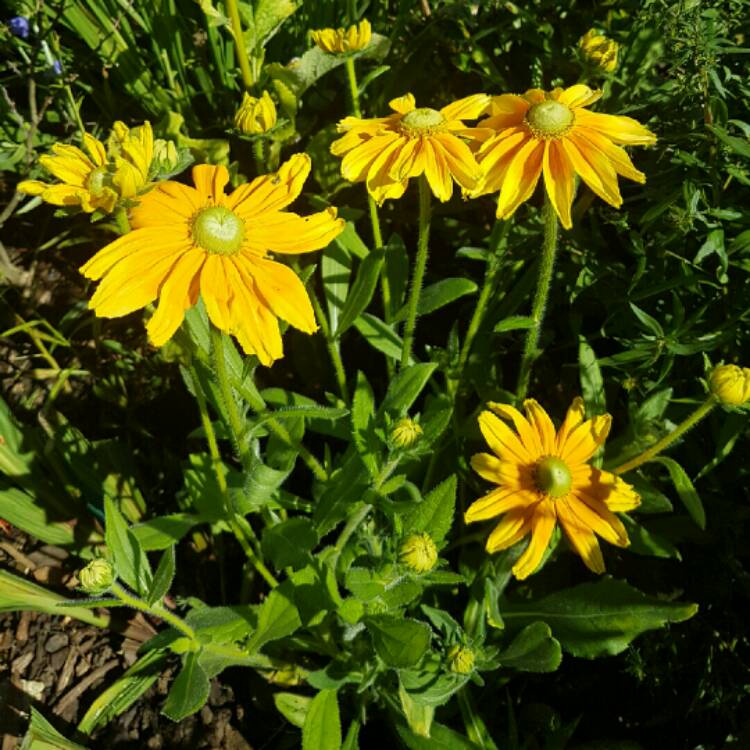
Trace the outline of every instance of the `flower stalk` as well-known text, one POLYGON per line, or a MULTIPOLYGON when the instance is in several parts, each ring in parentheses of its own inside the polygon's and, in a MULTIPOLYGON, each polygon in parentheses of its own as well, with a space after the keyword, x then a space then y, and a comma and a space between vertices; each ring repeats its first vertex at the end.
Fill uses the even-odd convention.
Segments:
POLYGON ((410 295, 408 302, 407 313, 400 363, 400 369, 406 368, 411 358, 419 302, 427 263, 431 214, 431 192, 425 176, 421 174, 418 181, 419 187, 419 221, 417 251, 410 295))
POLYGON ((238 0, 227 0, 227 10, 231 23, 235 46, 244 86, 246 89, 250 89, 254 84, 253 76, 251 71, 250 64, 243 38, 243 32, 239 10, 238 0))
POLYGON ((545 195, 545 202, 543 211, 544 225, 543 245, 536 290, 532 304, 531 318, 534 324, 527 332, 520 366, 517 390, 517 401, 521 404, 526 397, 533 363, 539 354, 538 344, 550 289, 557 247, 558 231, 558 219, 549 197, 545 195))
POLYGON ((718 403, 715 396, 711 395, 670 433, 637 456, 612 470, 614 474, 623 474, 634 469, 651 460, 671 445, 685 433, 696 425, 711 412, 718 403))

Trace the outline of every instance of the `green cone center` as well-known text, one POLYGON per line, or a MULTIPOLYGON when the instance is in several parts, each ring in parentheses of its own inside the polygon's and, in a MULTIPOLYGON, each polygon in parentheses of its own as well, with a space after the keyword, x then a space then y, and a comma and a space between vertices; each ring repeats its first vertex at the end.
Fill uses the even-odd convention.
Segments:
POLYGON ((535 479, 538 489, 542 492, 554 498, 562 497, 570 492, 572 485, 572 475, 566 463, 560 459, 552 456, 548 456, 540 460, 535 469, 535 479))
POLYGON ((439 111, 429 108, 417 108, 408 113, 402 118, 401 123, 405 129, 411 131, 424 132, 428 132, 440 126, 445 122, 445 118, 439 111))
POLYGON ((196 244, 208 252, 213 254, 228 255, 234 254, 240 249, 244 236, 244 222, 227 208, 219 206, 203 209, 194 218, 192 228, 193 238, 196 244))
POLYGON ((574 113, 566 106, 554 100, 547 100, 531 106, 526 115, 526 121, 532 131, 537 137, 548 138, 561 135, 571 128, 575 118, 574 113))

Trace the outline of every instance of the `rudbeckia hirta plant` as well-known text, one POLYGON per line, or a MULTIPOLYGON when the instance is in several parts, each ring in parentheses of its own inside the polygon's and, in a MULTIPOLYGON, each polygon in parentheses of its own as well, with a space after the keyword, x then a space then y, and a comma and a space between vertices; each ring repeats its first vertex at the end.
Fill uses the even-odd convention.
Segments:
POLYGON ((277 111, 274 103, 267 90, 263 91, 262 95, 256 98, 245 92, 241 105, 234 117, 234 125, 242 134, 250 135, 266 133, 275 126, 277 119, 277 111))
POLYGON ((493 403, 479 415, 479 427, 493 454, 479 453, 471 458, 472 468, 484 478, 498 487, 472 504, 464 515, 467 523, 503 516, 486 541, 486 551, 493 553, 508 548, 530 534, 528 545, 514 566, 513 574, 522 580, 537 570, 548 547, 555 527, 559 523, 571 544, 588 568, 597 573, 604 573, 604 563, 597 536, 619 547, 629 546, 629 540, 624 525, 615 514, 637 508, 641 500, 632 487, 615 475, 592 466, 588 462, 605 441, 611 427, 611 416, 606 414, 585 420, 583 400, 575 398, 561 427, 556 431, 550 417, 534 399, 524 401, 525 416, 509 405, 493 403), (506 422, 514 424, 514 432, 506 422))
POLYGON ((347 117, 338 124, 338 130, 346 134, 331 145, 331 153, 342 158, 341 175, 350 182, 365 182, 369 192, 380 205, 387 199, 401 198, 411 178, 424 174, 432 192, 440 201, 448 201, 452 195, 454 181, 464 190, 471 190, 477 186, 481 171, 468 145, 461 137, 469 132, 463 120, 477 118, 488 104, 491 97, 484 94, 475 94, 454 102, 439 110, 423 107, 417 108, 413 95, 409 93, 388 103, 394 114, 383 117, 366 119, 347 117))
POLYGON ((371 24, 365 19, 358 24, 345 28, 328 28, 311 31, 311 37, 314 43, 323 51, 330 54, 340 54, 359 51, 365 48, 370 43, 372 36, 371 24))
POLYGON ((571 208, 575 192, 575 176, 579 176, 594 193, 612 206, 619 208, 622 204, 617 175, 642 183, 646 176, 636 168, 622 146, 644 146, 656 143, 656 136, 633 118, 593 112, 586 109, 601 97, 603 92, 578 84, 565 89, 557 88, 549 92, 538 89, 530 89, 523 95, 505 94, 493 97, 489 107, 489 115, 477 125, 478 140, 484 140, 477 149, 477 159, 483 170, 483 179, 471 195, 499 192, 496 217, 506 219, 513 215, 519 205, 531 197, 542 174, 548 197, 563 226, 569 229, 572 225, 571 208))
POLYGON ((300 254, 323 248, 344 229, 334 207, 305 217, 283 210, 298 197, 310 170, 310 158, 304 154, 296 154, 275 173, 261 176, 225 195, 229 174, 223 166, 199 165, 192 170, 194 188, 172 181, 164 181, 144 196, 130 214, 133 231, 110 243, 80 269, 86 277, 101 281, 89 304, 98 317, 120 317, 158 300, 156 310, 146 327, 152 344, 159 347, 169 340, 183 321, 185 311, 202 298, 210 320, 216 328, 235 336, 246 354, 255 354, 265 366, 283 356, 278 317, 309 334, 317 329, 314 313, 303 283, 290 268, 271 259, 270 254, 300 254))

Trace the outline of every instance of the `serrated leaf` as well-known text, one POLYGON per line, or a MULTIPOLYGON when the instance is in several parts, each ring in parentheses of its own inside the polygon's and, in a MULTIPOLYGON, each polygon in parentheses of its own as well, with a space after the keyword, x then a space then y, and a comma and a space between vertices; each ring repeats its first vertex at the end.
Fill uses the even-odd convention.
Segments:
POLYGON ((397 669, 415 666, 428 650, 431 638, 431 630, 426 624, 410 618, 400 618, 388 615, 378 615, 365 618, 365 624, 372 638, 375 650, 386 665, 397 669))
POLYGON ((198 661, 199 654, 195 652, 190 652, 185 655, 181 671, 173 682, 161 712, 175 722, 180 721, 186 717, 198 711, 207 701, 210 689, 210 681, 198 661))
POLYGON ((404 534, 410 534, 420 532, 427 532, 438 547, 440 546, 450 529, 454 517, 456 493, 456 475, 451 475, 427 495, 421 503, 416 504, 403 521, 404 534))
POLYGON ((579 361, 581 390, 587 413, 590 416, 606 412, 606 399, 603 379, 594 350, 582 336, 579 341, 579 361))

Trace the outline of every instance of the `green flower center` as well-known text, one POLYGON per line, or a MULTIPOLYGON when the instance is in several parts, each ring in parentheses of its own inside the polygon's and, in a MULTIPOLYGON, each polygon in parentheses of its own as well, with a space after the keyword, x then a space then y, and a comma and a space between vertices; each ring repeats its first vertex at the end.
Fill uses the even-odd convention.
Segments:
POLYGON ((441 127, 445 122, 445 118, 439 111, 429 108, 416 108, 402 117, 401 122, 402 128, 409 134, 415 135, 429 133, 441 127))
POLYGON ((566 463, 557 457, 547 456, 539 461, 535 468, 535 479, 537 487, 539 491, 554 498, 562 497, 570 492, 572 485, 572 475, 566 463))
POLYGON ((231 255, 239 250, 244 237, 244 224, 240 218, 227 208, 219 206, 203 209, 197 213, 193 220, 192 227, 192 233, 194 242, 203 249, 212 254, 231 255))
POLYGON ((566 106, 554 100, 547 100, 531 106, 526 115, 525 120, 533 134, 538 138, 548 139, 559 137, 569 131, 575 120, 574 112, 566 106))

